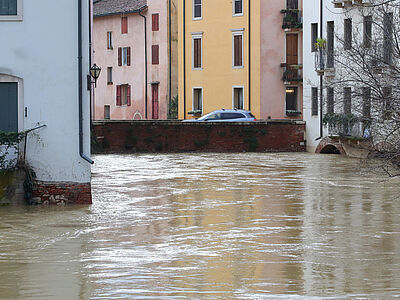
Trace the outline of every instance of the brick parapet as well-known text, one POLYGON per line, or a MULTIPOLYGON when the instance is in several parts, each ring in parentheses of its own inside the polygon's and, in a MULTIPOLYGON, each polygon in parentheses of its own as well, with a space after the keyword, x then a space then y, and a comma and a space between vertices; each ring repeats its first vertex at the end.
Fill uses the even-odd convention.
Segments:
POLYGON ((94 122, 93 127, 96 142, 92 152, 99 153, 170 152, 189 152, 193 151, 206 152, 243 152, 247 151, 260 152, 302 152, 306 150, 304 138, 305 128, 305 121, 272 120, 267 121, 235 123, 229 122, 204 123, 172 121, 102 121, 94 122))

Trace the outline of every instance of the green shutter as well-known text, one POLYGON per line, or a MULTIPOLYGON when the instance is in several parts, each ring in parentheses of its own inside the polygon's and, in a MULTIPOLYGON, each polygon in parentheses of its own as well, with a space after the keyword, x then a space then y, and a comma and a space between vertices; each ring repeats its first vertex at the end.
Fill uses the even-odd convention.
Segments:
POLYGON ((0 0, 0 15, 17 15, 17 0, 0 0))
POLYGON ((17 132, 18 130, 18 83, 0 83, 0 131, 11 132, 17 132))

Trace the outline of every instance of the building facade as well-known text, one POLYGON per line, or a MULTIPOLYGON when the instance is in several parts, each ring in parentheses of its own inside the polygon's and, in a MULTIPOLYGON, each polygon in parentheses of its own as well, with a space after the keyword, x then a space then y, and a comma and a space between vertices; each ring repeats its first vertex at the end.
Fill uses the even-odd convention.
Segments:
POLYGON ((25 160, 36 174, 38 194, 46 202, 50 196, 56 196, 66 202, 91 203, 90 182, 91 178, 90 165, 90 132, 89 127, 90 117, 90 94, 87 88, 86 77, 89 73, 89 21, 90 1, 74 0, 39 0, 35 1, 17 0, 3 0, 0 7, 0 35, 4 37, 0 52, 0 75, 1 131, 21 132, 41 127, 28 135, 25 150, 25 160))
POLYGON ((217 109, 225 108, 229 109, 233 108, 250 110, 258 119, 298 119, 302 117, 302 0, 283 0, 270 2, 241 0, 227 1, 181 0, 179 8, 179 117, 183 119, 197 117, 217 109))
POLYGON ((177 59, 176 55, 177 39, 176 8, 175 1, 157 0, 134 0, 129 2, 117 0, 100 0, 94 2, 94 20, 93 29, 94 51, 94 60, 103 70, 97 84, 93 106, 93 115, 95 120, 130 120, 153 119, 167 119, 170 101, 177 95, 177 59))

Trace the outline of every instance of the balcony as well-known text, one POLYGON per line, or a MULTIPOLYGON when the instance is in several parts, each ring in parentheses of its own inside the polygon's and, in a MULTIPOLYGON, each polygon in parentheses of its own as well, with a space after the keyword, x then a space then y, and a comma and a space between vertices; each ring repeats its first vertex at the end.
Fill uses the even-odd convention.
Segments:
POLYGON ((303 77, 302 70, 303 66, 301 65, 296 65, 284 63, 281 63, 281 67, 283 68, 283 72, 282 79, 286 85, 302 82, 303 81, 303 77))
POLYGON ((320 76, 324 75, 329 77, 330 76, 334 76, 335 72, 333 60, 333 53, 329 53, 324 49, 320 49, 315 52, 315 70, 320 76))
POLYGON ((303 25, 301 11, 297 9, 284 9, 280 12, 284 15, 283 20, 282 28, 286 31, 297 31, 302 30, 303 25))
POLYGON ((327 127, 329 136, 335 136, 344 137, 344 136, 357 138, 361 138, 365 137, 365 130, 366 126, 364 122, 363 122, 361 118, 354 115, 347 115, 340 113, 341 114, 334 113, 329 114, 325 114, 323 118, 323 124, 327 127))
POLYGON ((335 8, 345 8, 355 6, 364 6, 372 4, 370 0, 333 0, 332 3, 333 3, 335 8))

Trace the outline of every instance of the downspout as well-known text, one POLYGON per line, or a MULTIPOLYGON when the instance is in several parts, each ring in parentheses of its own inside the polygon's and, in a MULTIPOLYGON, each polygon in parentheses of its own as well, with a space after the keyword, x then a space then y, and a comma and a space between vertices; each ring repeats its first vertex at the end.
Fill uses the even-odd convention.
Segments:
POLYGON ((249 88, 248 97, 248 102, 249 106, 248 110, 251 111, 251 0, 248 0, 248 27, 249 31, 248 36, 248 90, 249 88))
POLYGON ((183 95, 184 113, 184 119, 186 119, 186 0, 183 0, 183 82, 183 95))
POLYGON ((83 88, 82 75, 83 70, 82 63, 82 0, 78 0, 78 90, 79 124, 79 153, 81 158, 93 165, 94 161, 84 154, 83 147, 83 107, 82 109, 83 101, 83 95, 82 86, 83 88))
MULTIPOLYGON (((92 4, 91 6, 92 0, 88 0, 89 10, 88 8, 89 16, 89 67, 93 66, 92 65, 92 20, 92 4)), ((92 102, 94 99, 94 89, 93 91, 91 87, 89 87, 90 95, 90 130, 92 133, 93 125, 92 121, 93 117, 94 111, 93 112, 94 106, 92 102)))
POLYGON ((148 86, 147 88, 148 82, 148 71, 147 52, 147 17, 142 14, 143 8, 139 11, 139 14, 142 18, 143 16, 144 24, 144 44, 145 67, 145 119, 149 118, 148 117, 148 107, 147 109, 148 103, 148 86))
POLYGON ((171 15, 172 17, 171 8, 171 0, 169 0, 169 94, 168 109, 168 113, 166 114, 170 115, 171 102, 172 98, 172 54, 172 28, 171 15))
MULTIPOLYGON (((318 140, 322 138, 323 136, 323 75, 321 72, 320 79, 320 114, 320 136, 315 140, 318 140)), ((323 0, 320 0, 320 39, 323 39, 323 0)), ((320 59, 322 59, 322 50, 320 50, 320 59)))

